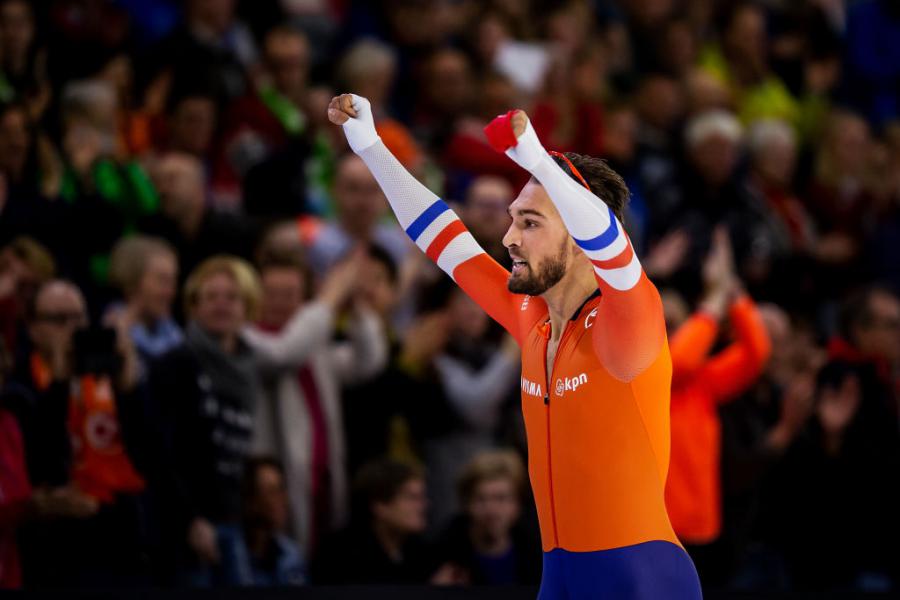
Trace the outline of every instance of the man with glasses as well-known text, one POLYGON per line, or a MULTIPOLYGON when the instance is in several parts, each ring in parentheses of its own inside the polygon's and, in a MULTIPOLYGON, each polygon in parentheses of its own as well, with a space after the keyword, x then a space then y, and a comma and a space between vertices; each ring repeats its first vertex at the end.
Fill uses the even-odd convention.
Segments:
POLYGON ((144 577, 144 550, 139 533, 139 495, 145 483, 133 464, 123 440, 121 422, 141 423, 141 411, 133 393, 136 381, 136 356, 126 332, 106 332, 110 345, 106 364, 117 365, 111 372, 94 371, 90 366, 104 364, 96 358, 104 351, 85 330, 89 323, 85 299, 78 287, 64 280, 51 280, 38 289, 27 311, 27 329, 30 352, 21 354, 9 388, 16 398, 8 406, 17 417, 23 436, 29 480, 35 488, 63 488, 78 490, 78 498, 93 510, 76 512, 76 517, 34 524, 22 532, 21 541, 25 581, 42 585, 113 585, 141 581, 144 577))

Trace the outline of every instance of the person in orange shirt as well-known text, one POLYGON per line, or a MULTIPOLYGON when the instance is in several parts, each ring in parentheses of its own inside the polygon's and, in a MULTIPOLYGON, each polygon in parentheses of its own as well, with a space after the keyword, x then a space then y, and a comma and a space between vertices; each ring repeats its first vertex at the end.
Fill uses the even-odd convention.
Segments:
POLYGON ((708 584, 716 578, 716 553, 710 545, 719 538, 722 525, 720 462, 721 438, 718 404, 730 401, 749 388, 761 374, 771 351, 771 344, 760 314, 752 300, 742 289, 734 270, 729 238, 725 230, 719 227, 713 237, 713 245, 702 269, 707 291, 698 310, 687 319, 672 293, 663 293, 668 328, 675 331, 670 342, 673 370, 671 406, 672 439, 669 474, 665 495, 669 516, 676 533, 685 544, 708 584), (710 353, 720 333, 719 324, 727 312, 735 340, 724 349, 710 357, 710 353))
POLYGON ((333 98, 328 110, 329 119, 342 127, 352 150, 362 158, 379 183, 405 232, 418 246, 518 342, 522 351, 521 400, 528 441, 529 471, 541 530, 544 566, 539 599, 694 600, 702 596, 695 567, 674 533, 665 508, 664 489, 669 460, 669 404, 671 364, 660 296, 644 272, 620 221, 629 193, 621 177, 600 160, 572 153, 546 152, 524 112, 515 110, 493 120, 485 129, 489 143, 533 176, 509 207, 512 222, 503 239, 514 264, 510 273, 488 255, 448 205, 411 176, 390 152, 376 133, 369 101, 353 94, 333 98))

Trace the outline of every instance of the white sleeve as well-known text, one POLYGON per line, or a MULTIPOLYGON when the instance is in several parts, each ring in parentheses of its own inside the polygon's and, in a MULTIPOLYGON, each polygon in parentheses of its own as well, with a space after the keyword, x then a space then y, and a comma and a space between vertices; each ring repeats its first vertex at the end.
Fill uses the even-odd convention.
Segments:
POLYGON ((257 361, 263 369, 274 369, 295 368, 306 362, 311 354, 322 349, 323 345, 327 344, 333 329, 334 313, 329 307, 321 303, 313 302, 299 309, 282 331, 275 333, 265 332, 254 326, 248 326, 242 332, 242 338, 253 350, 257 361))
POLYGON ((636 254, 632 251, 626 234, 611 208, 584 186, 572 179, 543 148, 529 120, 524 133, 517 140, 517 144, 507 150, 506 154, 518 164, 530 172, 544 187, 560 214, 569 232, 575 241, 593 263, 597 277, 618 291, 632 288, 640 279, 641 267, 636 254), (617 260, 624 255, 625 261, 617 260))

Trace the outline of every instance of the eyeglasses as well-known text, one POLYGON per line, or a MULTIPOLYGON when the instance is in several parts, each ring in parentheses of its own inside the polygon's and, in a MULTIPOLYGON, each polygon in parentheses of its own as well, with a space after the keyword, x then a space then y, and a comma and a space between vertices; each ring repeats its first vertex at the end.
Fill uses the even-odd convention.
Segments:
POLYGON ((69 324, 79 325, 85 323, 87 319, 84 313, 72 311, 70 312, 54 312, 40 313, 36 315, 36 321, 45 322, 57 326, 65 326, 69 324))

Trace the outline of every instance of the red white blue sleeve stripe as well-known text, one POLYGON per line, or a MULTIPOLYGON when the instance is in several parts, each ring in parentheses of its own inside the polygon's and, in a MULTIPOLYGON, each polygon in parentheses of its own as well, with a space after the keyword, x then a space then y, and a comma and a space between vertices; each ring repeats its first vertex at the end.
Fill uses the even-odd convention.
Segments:
POLYGON ((529 122, 525 131, 517 140, 517 144, 505 151, 513 160, 528 170, 544 187, 557 208, 570 234, 594 265, 595 273, 600 281, 619 291, 625 291, 634 287, 640 279, 642 271, 640 263, 623 228, 610 208, 589 190, 566 174, 542 147, 529 122))
POLYGON ((401 225, 412 240, 444 271, 453 278, 455 269, 464 262, 484 252, 459 218, 448 205, 406 171, 380 140, 373 145, 361 151, 359 155, 366 163, 380 185, 401 225))

